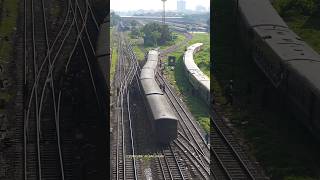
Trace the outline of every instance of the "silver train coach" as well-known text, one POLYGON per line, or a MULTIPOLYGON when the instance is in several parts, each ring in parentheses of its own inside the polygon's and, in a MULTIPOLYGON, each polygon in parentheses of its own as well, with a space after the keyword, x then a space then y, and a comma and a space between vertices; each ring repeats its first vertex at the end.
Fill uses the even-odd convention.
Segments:
POLYGON ((161 90, 158 85, 155 79, 155 74, 157 70, 158 61, 159 55, 158 51, 150 50, 148 54, 148 59, 141 71, 140 77, 140 81, 143 91, 145 102, 150 120, 158 143, 162 144, 166 144, 173 140, 177 138, 177 119, 175 115, 172 111, 171 107, 168 103, 166 98, 161 90))

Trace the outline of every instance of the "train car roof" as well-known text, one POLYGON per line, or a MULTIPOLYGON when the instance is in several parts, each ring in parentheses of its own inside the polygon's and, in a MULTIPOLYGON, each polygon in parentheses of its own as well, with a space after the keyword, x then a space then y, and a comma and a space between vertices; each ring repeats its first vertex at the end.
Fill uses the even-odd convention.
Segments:
POLYGON ((186 68, 192 75, 193 76, 209 90, 210 90, 210 81, 209 77, 204 74, 195 63, 193 57, 193 53, 196 48, 203 45, 203 43, 197 43, 187 48, 189 49, 185 52, 184 59, 184 64, 186 68))
POLYGON ((301 60, 298 60, 294 61, 290 61, 288 62, 289 66, 297 72, 303 79, 306 84, 310 85, 313 90, 314 93, 318 95, 316 96, 320 96, 320 61, 315 61, 301 60))
POLYGON ((158 55, 159 55, 158 51, 154 50, 150 50, 148 53, 148 62, 149 60, 152 61, 158 61, 158 55))
POLYGON ((154 120, 168 119, 177 120, 177 118, 172 111, 171 107, 167 101, 164 95, 153 94, 155 95, 151 95, 147 96, 147 100, 149 105, 151 109, 151 113, 154 118, 154 120))
POLYGON ((269 25, 275 25, 280 26, 287 27, 287 25, 279 15, 273 7, 270 1, 271 0, 239 0, 239 7, 241 12, 247 21, 250 26, 269 25))
POLYGON ((194 44, 193 44, 187 48, 187 51, 192 51, 190 52, 194 53, 194 50, 199 47, 203 45, 203 43, 196 43, 194 44))
POLYGON ((156 94, 162 94, 163 96, 163 93, 156 82, 155 79, 143 79, 142 81, 141 79, 141 84, 144 91, 145 95, 156 94))
POLYGON ((148 60, 143 67, 144 68, 155 69, 157 67, 158 61, 154 61, 148 60))
POLYGON ((204 81, 200 81, 208 91, 209 93, 210 91, 210 80, 206 80, 204 81))
POLYGON ((155 73, 154 69, 144 68, 141 70, 140 76, 140 80, 145 79, 153 79, 155 77, 155 73))
POLYGON ((289 29, 276 27, 265 26, 263 27, 259 27, 255 28, 256 32, 266 43, 281 59, 286 61, 291 60, 307 59, 310 60, 320 60, 320 55, 316 52, 298 36, 293 32, 289 29))
POLYGON ((199 69, 197 65, 195 63, 193 58, 193 54, 190 52, 186 52, 183 59, 185 67, 188 69, 199 69))

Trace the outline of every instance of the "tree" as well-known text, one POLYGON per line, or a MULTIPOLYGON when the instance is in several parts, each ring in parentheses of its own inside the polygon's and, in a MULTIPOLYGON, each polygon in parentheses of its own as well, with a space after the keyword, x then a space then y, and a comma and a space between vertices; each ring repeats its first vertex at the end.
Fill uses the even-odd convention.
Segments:
POLYGON ((132 27, 131 32, 131 37, 133 38, 137 38, 141 36, 141 33, 139 29, 135 27, 132 27))
POLYGON ((168 25, 162 25, 160 29, 161 37, 159 40, 160 45, 161 44, 165 44, 167 41, 171 41, 172 39, 172 34, 169 30, 168 25))
POLYGON ((138 25, 138 22, 136 20, 132 20, 130 23, 132 27, 134 27, 138 25))
POLYGON ((160 32, 155 31, 151 33, 151 36, 153 40, 153 44, 156 46, 158 45, 159 40, 161 37, 161 36, 160 32))
POLYGON ((161 25, 157 23, 149 23, 145 25, 142 30, 144 34, 144 41, 145 45, 151 45, 155 46, 164 44, 172 40, 172 34, 169 30, 168 26, 166 25, 161 25))
POLYGON ((110 21, 111 26, 115 26, 120 20, 122 18, 118 15, 114 13, 116 12, 111 12, 110 15, 110 19, 111 23, 110 21))

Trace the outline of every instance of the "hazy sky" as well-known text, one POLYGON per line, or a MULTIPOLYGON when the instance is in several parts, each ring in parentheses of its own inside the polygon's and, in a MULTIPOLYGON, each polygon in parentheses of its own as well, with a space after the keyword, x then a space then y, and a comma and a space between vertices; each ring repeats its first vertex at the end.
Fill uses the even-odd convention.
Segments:
MULTIPOLYGON (((160 0, 111 0, 110 3, 111 9, 118 11, 137 10, 141 9, 148 10, 157 10, 162 9, 162 1, 160 0)), ((185 0, 186 2, 186 9, 190 9, 193 10, 195 9, 197 5, 205 6, 208 10, 210 6, 210 0, 185 0)), ((176 10, 177 6, 177 0, 167 0, 166 3, 166 9, 171 10, 176 10)))

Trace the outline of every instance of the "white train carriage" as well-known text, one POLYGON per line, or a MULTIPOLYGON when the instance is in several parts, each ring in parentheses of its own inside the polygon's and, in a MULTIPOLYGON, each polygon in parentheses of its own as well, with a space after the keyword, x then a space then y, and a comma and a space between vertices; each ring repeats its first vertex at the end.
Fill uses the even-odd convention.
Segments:
POLYGON ((186 52, 185 52, 183 60, 184 60, 184 65, 187 75, 189 81, 192 85, 194 89, 203 99, 207 104, 210 104, 210 81, 209 77, 204 74, 195 63, 194 60, 193 55, 200 50, 203 43, 197 43, 188 47, 186 52))

